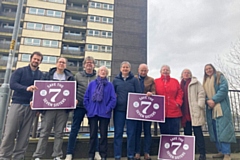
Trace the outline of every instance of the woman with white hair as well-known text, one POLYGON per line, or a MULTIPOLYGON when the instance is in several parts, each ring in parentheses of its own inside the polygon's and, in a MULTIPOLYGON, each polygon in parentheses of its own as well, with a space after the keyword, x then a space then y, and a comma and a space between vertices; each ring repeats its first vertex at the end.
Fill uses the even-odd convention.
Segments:
POLYGON ((114 108, 116 104, 116 97, 113 85, 107 80, 108 70, 105 66, 101 66, 98 70, 98 74, 97 79, 93 81, 89 84, 85 94, 84 97, 84 105, 87 111, 87 116, 89 121, 90 129, 90 141, 89 156, 89 160, 94 160, 95 153, 97 140, 98 131, 98 127, 99 127, 100 133, 99 148, 99 152, 101 157, 101 160, 106 160, 107 156, 107 138, 108 126, 110 121, 111 115, 111 113, 114 108), (99 126, 98 124, 99 121, 99 126))
POLYGON ((183 92, 183 103, 181 108, 182 112, 183 115, 181 120, 181 124, 184 129, 184 135, 192 135, 192 128, 193 130, 197 146, 200 154, 199 160, 206 160, 205 149, 205 144, 203 135, 202 131, 202 127, 205 123, 205 93, 203 88, 201 84, 197 79, 196 77, 193 77, 191 71, 188 69, 184 69, 182 72, 180 85, 183 92))
POLYGON ((155 80, 156 95, 161 95, 165 96, 165 122, 163 123, 159 123, 160 129, 161 134, 179 135, 180 124, 180 120, 182 116, 181 108, 182 102, 182 96, 183 94, 179 84, 178 80, 175 79, 170 77, 170 67, 167 65, 163 65, 160 70, 161 76, 160 78, 156 79, 155 80))

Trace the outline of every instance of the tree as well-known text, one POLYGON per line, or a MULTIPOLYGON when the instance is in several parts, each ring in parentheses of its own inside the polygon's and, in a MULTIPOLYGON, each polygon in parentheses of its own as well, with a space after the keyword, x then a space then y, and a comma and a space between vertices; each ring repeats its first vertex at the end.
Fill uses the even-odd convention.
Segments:
POLYGON ((235 90, 239 90, 240 88, 240 38, 238 38, 238 40, 233 44, 231 49, 230 52, 223 55, 217 55, 217 57, 216 64, 220 71, 224 74, 227 79, 229 84, 229 88, 235 90))

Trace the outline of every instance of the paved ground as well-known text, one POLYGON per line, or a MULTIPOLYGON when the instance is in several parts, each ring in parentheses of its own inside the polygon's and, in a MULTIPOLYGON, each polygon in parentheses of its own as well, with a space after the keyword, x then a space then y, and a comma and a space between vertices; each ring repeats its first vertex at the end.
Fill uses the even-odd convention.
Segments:
MULTIPOLYGON (((233 158, 230 160, 240 160, 240 153, 233 153, 235 154, 231 154, 231 158, 233 158)), ((207 160, 221 160, 223 159, 216 158, 212 158, 212 155, 214 154, 207 154, 207 160)), ((157 160, 157 156, 152 156, 152 160, 157 160)), ((195 160, 198 160, 199 155, 197 154, 196 153, 195 160)), ((87 158, 83 159, 84 158, 80 159, 73 159, 76 160, 87 160, 87 158)), ((126 159, 128 158, 124 157, 120 160, 128 160, 126 159)), ((114 160, 114 158, 109 158, 106 160, 114 160)), ((47 160, 51 160, 49 159, 44 159, 47 160)), ((142 160, 143 160, 143 159, 141 156, 142 160)))

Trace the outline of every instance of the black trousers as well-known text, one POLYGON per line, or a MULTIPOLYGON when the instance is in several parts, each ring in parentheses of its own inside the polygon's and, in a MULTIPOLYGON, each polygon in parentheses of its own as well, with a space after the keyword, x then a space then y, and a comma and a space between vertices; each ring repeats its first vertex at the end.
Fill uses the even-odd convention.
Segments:
POLYGON ((109 118, 105 118, 96 116, 94 117, 92 117, 88 118, 90 127, 90 143, 89 154, 89 158, 93 158, 94 159, 96 148, 96 142, 98 134, 98 129, 99 127, 100 132, 99 149, 99 151, 101 158, 106 158, 107 156, 107 147, 108 141, 107 137, 108 131, 108 127, 110 120, 109 118), (99 122, 99 126, 98 127, 98 122, 99 122))
POLYGON ((184 127, 184 135, 192 135, 192 128, 194 133, 195 139, 195 140, 198 150, 200 154, 205 155, 205 143, 203 134, 202 129, 202 127, 200 126, 192 126, 191 121, 187 121, 186 123, 186 127, 184 127))

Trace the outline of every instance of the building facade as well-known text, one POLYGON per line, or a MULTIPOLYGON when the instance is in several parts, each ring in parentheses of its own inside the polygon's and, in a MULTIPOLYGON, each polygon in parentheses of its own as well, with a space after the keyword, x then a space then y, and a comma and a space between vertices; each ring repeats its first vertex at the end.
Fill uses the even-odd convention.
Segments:
MULTIPOLYGON (((77 71, 82 70, 82 62, 85 56, 93 56, 96 60, 96 67, 104 65, 109 68, 112 77, 119 73, 119 66, 122 61, 126 60, 132 62, 132 70, 136 73, 138 64, 147 62, 147 0, 25 0, 18 39, 16 54, 14 60, 13 70, 17 68, 28 64, 30 59, 30 54, 34 51, 40 51, 44 56, 43 61, 39 68, 43 71, 48 71, 51 67, 55 66, 56 61, 59 56, 66 57, 68 60, 67 68, 76 73, 77 71)), ((2 0, 0 3, 1 10, 0 11, 0 83, 2 83, 4 76, 9 52, 9 48, 13 29, 18 0, 2 0)))

